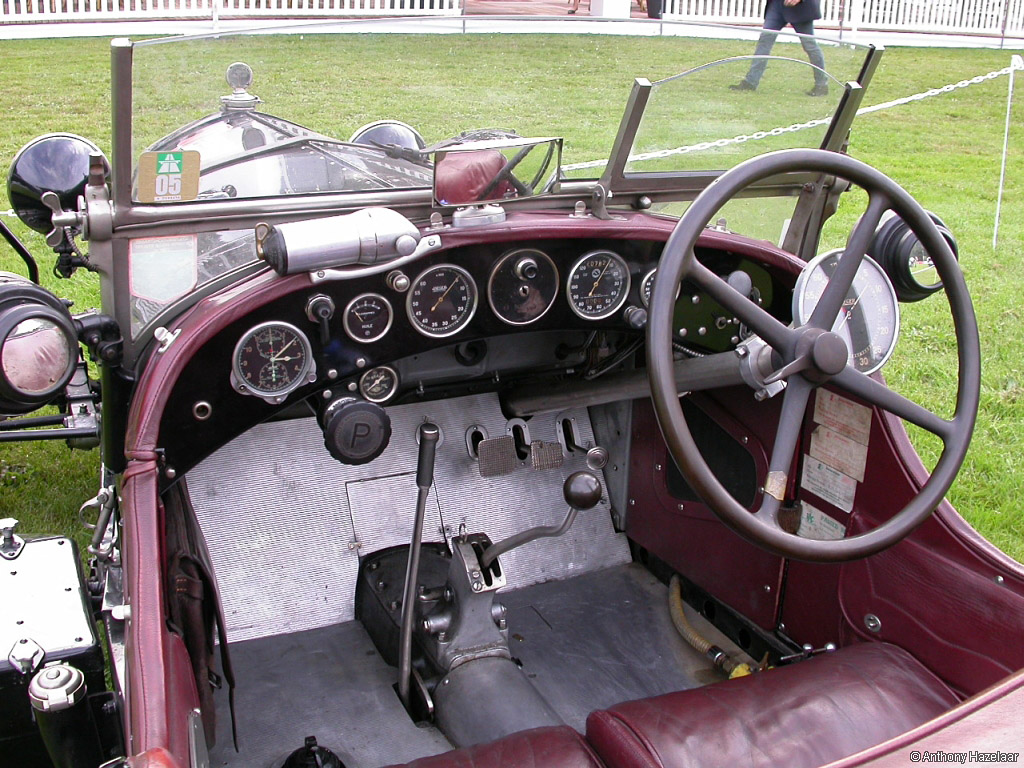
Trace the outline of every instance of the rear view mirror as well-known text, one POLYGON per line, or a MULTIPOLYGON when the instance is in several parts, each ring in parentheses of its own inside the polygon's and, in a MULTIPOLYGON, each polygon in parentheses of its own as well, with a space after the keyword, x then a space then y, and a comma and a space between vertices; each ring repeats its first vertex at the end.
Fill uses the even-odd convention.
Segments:
POLYGON ((468 142, 440 150, 435 153, 434 179, 434 201, 439 206, 478 204, 530 197, 557 189, 561 156, 562 140, 558 138, 540 139, 505 139, 468 142))
MULTIPOLYGON (((921 300, 942 289, 942 284, 930 256, 909 226, 896 214, 889 212, 877 229, 867 251, 883 268, 889 276, 900 302, 913 302, 921 300)), ((929 216, 934 222, 950 247, 954 257, 958 258, 958 244, 951 231, 937 215, 928 211, 929 216)))

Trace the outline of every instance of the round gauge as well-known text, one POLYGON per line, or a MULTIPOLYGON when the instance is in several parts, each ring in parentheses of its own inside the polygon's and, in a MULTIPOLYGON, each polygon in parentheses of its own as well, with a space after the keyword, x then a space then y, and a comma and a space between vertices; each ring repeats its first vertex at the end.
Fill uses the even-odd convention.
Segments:
POLYGON ((393 314, 391 306, 387 299, 380 295, 372 293, 367 293, 356 297, 346 306, 343 318, 343 326, 349 337, 358 342, 366 343, 376 341, 384 336, 390 328, 393 320, 393 314))
MULTIPOLYGON (((649 308, 651 296, 653 291, 653 283, 658 269, 653 269, 646 274, 641 281, 640 296, 643 306, 649 308)), ((681 286, 677 286, 676 299, 678 300, 680 294, 681 286)))
MULTIPOLYGON (((880 369, 893 353, 899 330, 899 307, 894 289, 882 268, 870 257, 865 255, 831 330, 842 337, 850 350, 849 362, 860 372, 871 373, 880 369)), ((803 325, 809 320, 839 262, 842 249, 820 254, 809 262, 798 279, 793 298, 793 314, 796 325, 803 325)))
POLYGON ((566 291, 571 309, 581 318, 591 320, 607 318, 616 312, 626 301, 630 284, 630 277, 628 267, 621 257, 611 251, 599 250, 586 254, 575 263, 569 275, 566 291))
POLYGON ((244 334, 235 346, 232 362, 232 382, 235 389, 241 393, 253 395, 274 403, 282 402, 288 394, 303 385, 315 381, 315 368, 310 343, 305 334, 293 325, 284 322, 270 321, 255 326, 244 334))
POLYGON ((378 366, 364 373, 359 381, 359 390, 363 397, 370 402, 381 403, 391 398, 397 390, 399 381, 397 372, 389 366, 378 366))
POLYGON ((477 302, 477 289, 472 277, 462 268, 452 265, 438 265, 425 270, 411 284, 407 298, 407 310, 409 318, 415 328, 424 335, 438 338, 453 335, 466 326, 475 313, 477 302))
POLYGON ((488 299, 492 310, 503 321, 512 325, 525 325, 536 321, 548 311, 554 302, 559 287, 559 277, 557 269, 551 258, 541 251, 533 249, 520 249, 511 252, 502 257, 494 267, 488 282, 488 299))

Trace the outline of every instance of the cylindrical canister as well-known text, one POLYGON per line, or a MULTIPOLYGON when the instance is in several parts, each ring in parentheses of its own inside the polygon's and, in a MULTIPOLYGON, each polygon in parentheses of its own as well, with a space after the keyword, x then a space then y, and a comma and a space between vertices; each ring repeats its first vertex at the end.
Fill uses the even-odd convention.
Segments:
POLYGON ((94 768, 103 761, 102 751, 87 699, 87 691, 84 674, 66 662, 45 667, 37 672, 29 684, 28 693, 41 736, 55 768, 94 768))

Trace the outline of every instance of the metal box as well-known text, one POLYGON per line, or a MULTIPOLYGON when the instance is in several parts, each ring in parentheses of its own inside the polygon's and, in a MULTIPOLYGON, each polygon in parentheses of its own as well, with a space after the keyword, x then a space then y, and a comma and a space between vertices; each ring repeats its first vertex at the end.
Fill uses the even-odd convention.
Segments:
POLYGON ((0 755, 18 755, 18 766, 51 766, 34 721, 27 690, 34 672, 51 662, 64 661, 78 668, 85 676, 89 694, 105 692, 104 657, 97 636, 75 542, 63 536, 26 541, 14 554, 6 549, 0 559, 0 755))

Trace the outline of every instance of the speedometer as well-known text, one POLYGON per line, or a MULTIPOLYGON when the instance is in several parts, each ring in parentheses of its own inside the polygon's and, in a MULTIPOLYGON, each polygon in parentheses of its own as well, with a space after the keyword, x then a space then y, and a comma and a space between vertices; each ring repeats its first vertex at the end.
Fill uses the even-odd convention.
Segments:
POLYGON ((612 251, 598 250, 586 254, 575 263, 570 272, 566 289, 567 298, 571 308, 579 317, 589 320, 604 319, 614 314, 626 301, 630 285, 630 277, 629 270, 624 260, 612 251))
MULTIPOLYGON (((884 271, 871 257, 865 255, 831 330, 843 338, 849 350, 849 363, 862 373, 871 373, 880 369, 890 357, 895 346, 899 329, 899 307, 894 289, 884 271)), ((843 251, 839 249, 822 254, 809 261, 797 281, 793 299, 793 315, 797 326, 808 322, 830 279, 837 267, 843 251)))
POLYGON ((239 339, 233 352, 231 375, 232 386, 240 393, 255 396, 275 404, 282 402, 288 394, 305 384, 315 381, 315 366, 309 341, 305 334, 292 324, 278 321, 270 321, 254 326, 239 339))
POLYGON ((428 268, 414 280, 409 290, 407 301, 407 313, 414 328, 422 334, 432 337, 445 337, 455 334, 469 323, 477 307, 477 292, 476 285, 469 273, 457 266, 445 264, 428 268))

